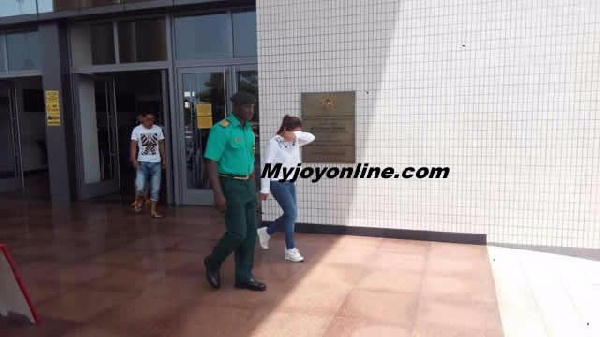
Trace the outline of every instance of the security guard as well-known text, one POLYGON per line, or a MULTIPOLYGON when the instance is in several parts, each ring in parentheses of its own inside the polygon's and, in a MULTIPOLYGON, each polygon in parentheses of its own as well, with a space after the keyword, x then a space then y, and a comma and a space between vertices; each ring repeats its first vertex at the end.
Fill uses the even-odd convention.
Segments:
POLYGON ((227 257, 235 251, 235 287, 255 291, 266 291, 266 285, 254 279, 252 272, 255 248, 256 232, 256 211, 257 203, 255 190, 254 167, 255 135, 249 122, 254 114, 255 96, 245 92, 238 92, 231 99, 234 106, 234 113, 212 127, 209 136, 205 153, 205 157, 208 161, 208 172, 214 195, 214 202, 217 209, 225 212, 225 219, 226 231, 209 256, 205 258, 206 277, 209 284, 217 290, 220 286, 220 267, 227 257))

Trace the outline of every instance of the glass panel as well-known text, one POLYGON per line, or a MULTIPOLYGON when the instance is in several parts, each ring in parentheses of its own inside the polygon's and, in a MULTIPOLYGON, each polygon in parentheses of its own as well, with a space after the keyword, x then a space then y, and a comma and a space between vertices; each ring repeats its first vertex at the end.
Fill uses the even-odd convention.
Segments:
POLYGON ((75 10, 79 8, 79 5, 82 0, 38 0, 38 5, 39 9, 38 9, 40 13, 55 12, 67 10, 75 10))
MULTIPOLYGON (((66 2, 65 1, 57 0, 37 0, 38 9, 38 13, 48 13, 53 12, 55 8, 54 3, 56 3, 56 8, 67 7, 65 4, 60 5, 62 4, 60 3, 66 2)), ((75 3, 75 0, 71 0, 70 2, 75 3)), ((70 9, 68 8, 62 8, 62 10, 66 9, 70 9)), ((68 3, 70 1, 66 1, 68 3)))
POLYGON ((77 67, 83 66, 109 64, 115 64, 114 41, 113 27, 112 23, 99 23, 99 24, 76 26, 71 31, 71 37, 73 65, 77 67))
POLYGON ((6 70, 6 52, 5 37, 4 35, 0 35, 0 72, 5 72, 6 70))
MULTIPOLYGON (((75 10, 81 8, 85 8, 98 7, 116 4, 133 3, 138 2, 149 1, 151 0, 37 0, 38 6, 38 13, 44 13, 55 12, 67 10, 75 10)), ((24 0, 27 1, 33 1, 35 4, 35 0, 24 0)), ((23 1, 21 0, 12 0, 15 1, 23 1)))
POLYGON ((88 8, 106 6, 116 4, 120 4, 121 0, 80 0, 78 1, 80 8, 88 8))
POLYGON ((100 180, 103 181, 111 180, 115 177, 113 157, 112 136, 115 127, 112 125, 110 115, 111 115, 109 99, 109 84, 104 81, 95 81, 95 87, 96 117, 96 121, 98 140, 98 150, 100 174, 100 180))
POLYGON ((182 78, 183 102, 185 125, 184 131, 185 135, 187 180, 187 187, 191 189, 210 189, 209 179, 203 161, 204 150, 206 146, 211 126, 225 117, 226 107, 226 80, 223 72, 216 72, 214 73, 188 74, 183 74, 182 78), (207 116, 203 117, 205 111, 207 111, 207 116))
POLYGON ((257 99, 255 106, 255 113, 253 118, 251 121, 253 126, 253 130, 255 134, 255 142, 257 145, 255 148, 255 174, 257 186, 260 186, 260 180, 261 166, 260 162, 261 154, 260 156, 259 135, 259 113, 258 90, 258 72, 255 70, 248 71, 239 71, 237 74, 237 79, 238 91, 245 91, 250 93, 254 95, 257 99))
POLYGON ((118 22, 118 29, 120 56, 121 63, 139 62, 162 61, 167 60, 165 19, 154 19, 132 22, 118 22))
POLYGON ((256 22, 256 16, 254 11, 250 12, 236 13, 233 14, 233 25, 234 47, 234 57, 253 57, 257 56, 257 45, 256 22))
POLYGON ((46 135, 46 122, 44 94, 41 88, 42 83, 41 79, 28 84, 28 88, 23 88, 22 92, 23 96, 23 108, 20 112, 20 145, 22 170, 25 176, 24 183, 26 189, 29 193, 41 196, 47 195, 47 173, 48 165, 46 135))
POLYGON ((2 180, 9 179, 17 179, 17 171, 15 155, 15 147, 11 117, 11 108, 9 91, 0 89, 0 156, 3 160, 0 160, 0 191, 3 187, 2 180))
POLYGON ((115 63, 114 42, 113 25, 110 23, 91 25, 90 35, 92 56, 92 64, 94 65, 115 63))
POLYGON ((85 183, 96 183, 109 180, 115 177, 115 164, 113 156, 114 134, 114 129, 112 121, 109 100, 110 99, 109 82, 100 80, 95 81, 89 80, 82 80, 79 85, 79 95, 82 136, 84 169, 84 179, 85 183))
POLYGON ((38 40, 38 31, 32 31, 30 32, 26 32, 7 34, 6 37, 6 46, 8 53, 8 70, 15 71, 36 70, 40 69, 40 56, 38 40))
POLYGON ((229 22, 227 14, 214 14, 212 15, 181 17, 175 19, 176 49, 176 55, 178 59, 195 59, 218 58, 227 58, 232 56, 231 28, 229 22))
MULTIPOLYGON (((237 77, 238 91, 245 91, 250 93, 254 95, 258 99, 258 74, 256 70, 250 71, 242 71, 238 72, 237 77)), ((258 134, 259 113, 258 112, 258 100, 255 106, 255 113, 253 118, 251 121, 253 124, 255 129, 254 131, 258 134)))
POLYGON ((0 7, 0 17, 14 16, 18 15, 31 14, 37 14, 37 7, 36 0, 1 0, 2 5, 0 7))

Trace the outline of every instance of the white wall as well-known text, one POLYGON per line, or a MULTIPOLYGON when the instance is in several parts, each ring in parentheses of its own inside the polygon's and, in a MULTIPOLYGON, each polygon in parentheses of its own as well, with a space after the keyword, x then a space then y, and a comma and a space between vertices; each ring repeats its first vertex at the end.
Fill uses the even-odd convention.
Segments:
MULTIPOLYGON (((354 90, 357 97, 357 161, 402 169, 407 166, 448 166, 452 170, 447 180, 397 179, 325 180, 315 184, 305 181, 298 182, 299 222, 356 226, 488 234, 489 242, 574 247, 600 248, 600 121, 597 112, 600 83, 600 1, 594 0, 427 0, 303 0, 257 0, 261 130, 261 152, 277 129, 284 113, 299 115, 301 92, 354 90)), ((281 212, 271 197, 264 206, 265 220, 272 220, 281 212)))

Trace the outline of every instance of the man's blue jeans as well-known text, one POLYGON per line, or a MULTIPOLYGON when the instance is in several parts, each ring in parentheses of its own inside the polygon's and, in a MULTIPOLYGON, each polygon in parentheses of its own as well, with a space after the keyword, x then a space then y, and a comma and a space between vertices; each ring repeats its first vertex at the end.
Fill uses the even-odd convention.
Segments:
POLYGON ((146 182, 150 180, 150 200, 158 203, 161 185, 161 174, 162 166, 160 162, 139 162, 139 168, 136 174, 136 191, 139 196, 144 193, 146 182))
POLYGON ((296 192, 294 183, 287 181, 283 182, 275 181, 271 181, 270 184, 271 193, 285 213, 268 226, 267 233, 271 235, 283 224, 284 225, 285 233, 286 248, 289 249, 295 248, 294 238, 293 238, 296 219, 297 219, 297 211, 296 192))

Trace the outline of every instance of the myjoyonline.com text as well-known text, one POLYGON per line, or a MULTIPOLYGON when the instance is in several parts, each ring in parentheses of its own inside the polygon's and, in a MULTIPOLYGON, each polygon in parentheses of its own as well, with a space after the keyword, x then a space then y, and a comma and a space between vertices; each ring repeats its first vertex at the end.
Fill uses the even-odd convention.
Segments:
POLYGON ((283 171, 283 178, 279 179, 280 182, 286 181, 295 182, 298 178, 309 179, 315 183, 325 177, 331 179, 339 178, 346 179, 382 178, 385 179, 409 179, 413 178, 422 179, 426 178, 431 179, 446 179, 450 172, 450 168, 446 167, 422 167, 418 168, 412 167, 407 167, 399 173, 392 167, 388 167, 382 168, 374 166, 372 167, 367 164, 360 163, 353 167, 302 167, 302 163, 294 167, 285 167, 280 163, 274 164, 266 163, 260 178, 280 178, 283 171))

